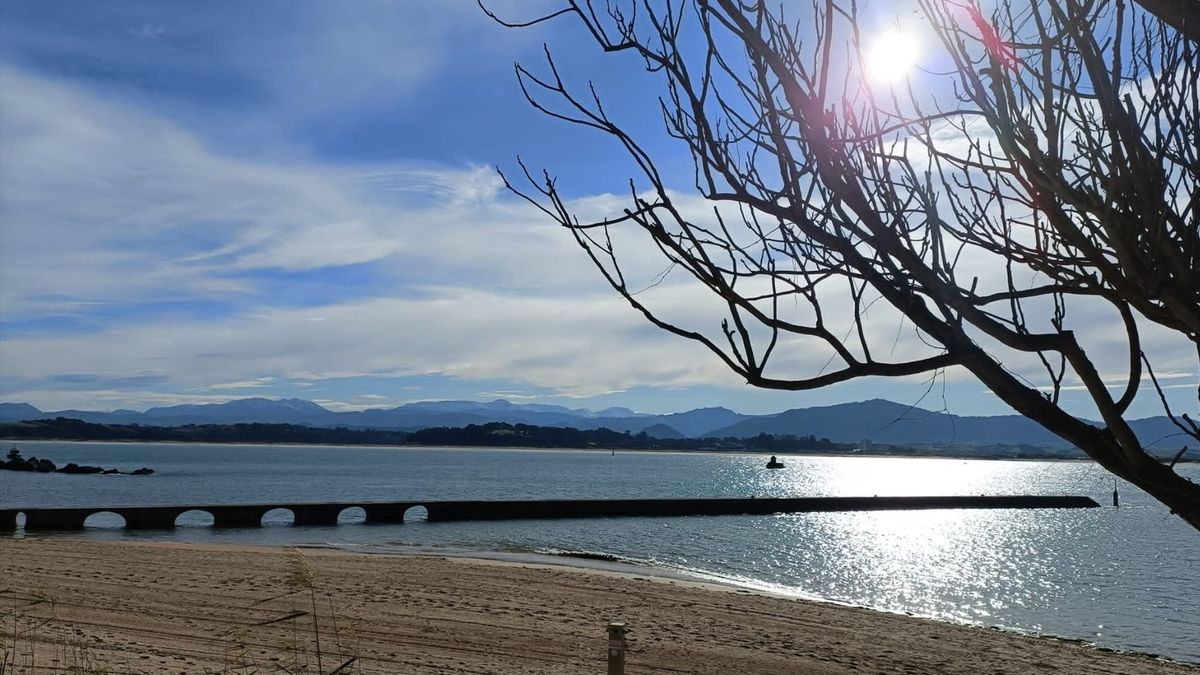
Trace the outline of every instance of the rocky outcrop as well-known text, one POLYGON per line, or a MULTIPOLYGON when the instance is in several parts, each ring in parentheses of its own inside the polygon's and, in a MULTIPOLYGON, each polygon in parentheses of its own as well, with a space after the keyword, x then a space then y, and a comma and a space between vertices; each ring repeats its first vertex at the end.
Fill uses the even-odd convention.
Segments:
MULTIPOLYGON (((121 474, 122 472, 115 468, 107 469, 97 466, 81 465, 71 462, 60 468, 49 460, 35 457, 24 458, 18 448, 13 447, 8 452, 4 461, 0 461, 0 470, 46 473, 83 474, 121 474)), ((143 467, 128 473, 128 475, 150 475, 155 472, 149 468, 143 467)))
POLYGON ((102 467, 94 466, 81 466, 72 462, 56 470, 56 472, 70 474, 87 474, 104 473, 105 471, 102 467))

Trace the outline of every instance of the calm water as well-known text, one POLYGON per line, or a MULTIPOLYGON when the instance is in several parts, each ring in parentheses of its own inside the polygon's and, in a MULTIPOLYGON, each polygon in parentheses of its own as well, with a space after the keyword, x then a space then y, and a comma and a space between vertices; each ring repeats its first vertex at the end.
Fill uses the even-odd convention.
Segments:
MULTIPOLYGON (((117 516, 94 515, 82 536, 282 545, 331 545, 355 550, 538 553, 569 552, 607 553, 638 564, 744 586, 943 619, 1077 638, 1117 648, 1151 652, 1200 663, 1200 535, 1134 488, 1121 484, 1121 509, 836 513, 754 516, 363 525, 348 511, 339 527, 290 527, 284 514, 267 514, 268 528, 212 531, 199 516, 184 514, 175 532, 124 532, 117 516)), ((786 457, 787 470, 768 472, 762 456, 581 452, 21 442, 26 455, 130 470, 148 465, 158 472, 150 477, 39 475, 0 472, 0 507, 434 499, 957 494, 1083 494, 1108 504, 1114 482, 1101 468, 1086 462, 1022 462, 927 459, 786 457)), ((1200 481, 1200 465, 1185 466, 1183 474, 1200 481)))

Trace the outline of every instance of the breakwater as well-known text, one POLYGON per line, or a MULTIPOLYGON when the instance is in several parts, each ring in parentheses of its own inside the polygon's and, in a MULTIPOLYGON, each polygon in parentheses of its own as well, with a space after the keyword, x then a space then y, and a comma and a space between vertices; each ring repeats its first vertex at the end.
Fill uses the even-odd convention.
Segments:
POLYGON ((368 523, 402 523, 415 517, 413 510, 423 506, 429 522, 537 519, 700 516, 845 511, 955 509, 1038 509, 1093 508, 1099 504, 1089 497, 1008 495, 1004 496, 929 496, 762 498, 600 499, 427 501, 291 503, 145 506, 106 506, 55 508, 0 508, 0 531, 14 531, 23 523, 25 531, 82 530, 88 517, 100 513, 117 513, 129 529, 172 529, 181 514, 197 510, 212 515, 214 527, 259 527, 266 512, 281 509, 292 512, 294 525, 336 525, 343 510, 361 508, 368 523))

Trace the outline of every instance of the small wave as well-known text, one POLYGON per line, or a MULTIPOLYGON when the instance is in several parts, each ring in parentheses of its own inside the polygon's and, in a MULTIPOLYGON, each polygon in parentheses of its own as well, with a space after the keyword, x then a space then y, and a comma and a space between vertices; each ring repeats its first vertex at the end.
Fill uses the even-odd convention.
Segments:
POLYGON ((645 564, 645 562, 608 553, 588 551, 581 551, 550 549, 540 549, 535 552, 545 555, 560 557, 565 557, 613 563, 634 564, 645 564))

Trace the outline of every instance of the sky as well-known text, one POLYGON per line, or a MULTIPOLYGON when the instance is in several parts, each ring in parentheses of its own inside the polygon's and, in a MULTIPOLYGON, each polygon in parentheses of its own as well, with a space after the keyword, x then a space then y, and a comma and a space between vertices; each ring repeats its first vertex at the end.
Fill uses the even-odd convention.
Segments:
MULTIPOLYGON (((517 31, 499 27, 470 0, 423 3, 367 0, 344 2, 100 0, 84 3, 9 0, 0 5, 0 400, 42 407, 103 410, 224 401, 252 396, 307 398, 334 410, 392 407, 412 401, 458 399, 553 403, 597 409, 617 405, 647 412, 669 412, 714 405, 756 414, 879 397, 959 414, 1005 414, 1011 411, 964 373, 857 381, 815 391, 792 393, 751 389, 700 347, 656 330, 610 290, 569 234, 505 190, 496 170, 517 174, 517 159, 558 176, 564 193, 584 212, 619 206, 633 169, 620 149, 596 134, 546 118, 524 102, 512 69, 516 61, 538 70, 548 47, 572 83, 593 82, 613 114, 643 137, 673 181, 686 186, 691 176, 688 157, 660 133, 657 80, 628 55, 604 55, 573 21, 556 21, 517 31)), ((710 300, 670 275, 654 292, 660 308, 697 325, 716 324, 710 300)), ((1195 407, 1195 358, 1165 340, 1171 401, 1184 410, 1195 407)), ((489 3, 501 15, 521 20, 554 3, 508 0, 489 3)), ((792 359, 799 365, 819 368, 828 355, 800 346, 792 359)), ((630 264, 654 271, 664 264, 651 251, 633 249, 630 264)), ((1144 391, 1133 407, 1134 417, 1161 413, 1154 396, 1144 391)), ((1105 341, 1112 324, 1098 318, 1084 327, 1105 341)), ((1083 395, 1067 390, 1067 406, 1083 406, 1083 395)))

